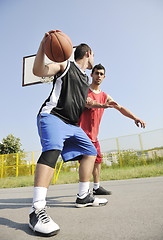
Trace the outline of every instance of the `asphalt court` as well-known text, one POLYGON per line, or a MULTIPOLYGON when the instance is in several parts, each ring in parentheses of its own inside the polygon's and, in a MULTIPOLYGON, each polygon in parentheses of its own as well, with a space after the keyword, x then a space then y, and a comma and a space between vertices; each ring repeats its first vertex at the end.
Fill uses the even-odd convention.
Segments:
MULTIPOLYGON (((151 178, 124 180, 110 181, 101 182, 101 185, 114 193, 110 196, 105 196, 108 200, 108 205, 101 207, 89 207, 81 209, 75 208, 74 204, 78 190, 78 184, 56 185, 50 186, 47 197, 47 211, 54 221, 59 225, 61 229, 59 234, 47 239, 65 240, 150 240, 163 240, 163 177, 156 177, 155 178, 151 178)), ((46 239, 46 238, 35 235, 28 227, 28 215, 31 205, 33 193, 33 187, 24 187, 26 188, 4 189, 0 189, 0 240, 18 239, 16 240, 46 239)), ((92 191, 92 182, 90 185, 92 191)), ((103 196, 98 196, 102 198, 103 196)))

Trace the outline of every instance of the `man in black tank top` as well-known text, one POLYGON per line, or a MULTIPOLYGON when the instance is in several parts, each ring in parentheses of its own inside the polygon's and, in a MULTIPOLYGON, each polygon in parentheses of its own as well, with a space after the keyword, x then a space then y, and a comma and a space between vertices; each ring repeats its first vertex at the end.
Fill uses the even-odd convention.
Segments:
MULTIPOLYGON (((47 215, 45 208, 47 190, 53 176, 55 165, 60 154, 62 157, 64 162, 72 160, 80 160, 79 175, 79 193, 76 200, 76 207, 97 206, 106 204, 108 200, 95 198, 89 192, 89 183, 97 153, 95 148, 88 137, 84 132, 77 124, 86 104, 89 87, 89 80, 84 70, 93 68, 93 62, 94 54, 90 47, 86 44, 81 44, 76 48, 74 56, 75 58, 75 62, 64 61, 66 62, 45 65, 44 58, 45 57, 43 45, 45 40, 49 33, 46 33, 41 43, 34 62, 33 72, 36 76, 43 77, 47 77, 54 76, 52 91, 40 109, 37 120, 38 120, 38 129, 42 146, 42 153, 37 163, 35 174, 33 204, 29 216, 29 227, 34 231, 45 236, 51 236, 57 234, 61 228, 47 215)), ((91 106, 91 102, 89 102, 89 107, 91 106)))
POLYGON ((58 117, 64 121, 65 122, 73 125, 77 125, 80 117, 84 109, 86 101, 88 95, 89 83, 89 79, 87 75, 80 70, 76 63, 67 61, 67 65, 65 70, 59 77, 55 76, 54 75, 53 87, 49 97, 48 98, 44 103, 41 108, 39 112, 40 113, 49 113, 58 117), (55 97, 55 106, 53 100, 55 97))

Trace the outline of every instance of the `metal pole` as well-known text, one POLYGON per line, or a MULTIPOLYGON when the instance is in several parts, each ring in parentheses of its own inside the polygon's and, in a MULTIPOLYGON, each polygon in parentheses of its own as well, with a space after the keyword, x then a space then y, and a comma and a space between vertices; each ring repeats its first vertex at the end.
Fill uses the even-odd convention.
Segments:
POLYGON ((34 152, 32 152, 32 177, 34 174, 34 152))
POLYGON ((118 150, 119 158, 120 167, 122 167, 122 158, 121 157, 119 143, 118 138, 116 138, 117 146, 118 150))
POLYGON ((55 184, 58 178, 58 176, 60 172, 63 162, 63 159, 60 164, 59 171, 58 169, 57 175, 55 179, 53 179, 53 184, 55 184))
POLYGON ((18 167, 19 161, 19 154, 17 152, 16 157, 16 177, 18 177, 18 169, 19 165, 18 167))
POLYGON ((3 178, 3 174, 4 164, 4 155, 2 155, 1 164, 1 178, 3 178))
POLYGON ((142 154, 144 163, 144 165, 148 164, 146 162, 145 154, 143 148, 142 139, 141 138, 141 134, 139 134, 139 138, 141 149, 142 154))

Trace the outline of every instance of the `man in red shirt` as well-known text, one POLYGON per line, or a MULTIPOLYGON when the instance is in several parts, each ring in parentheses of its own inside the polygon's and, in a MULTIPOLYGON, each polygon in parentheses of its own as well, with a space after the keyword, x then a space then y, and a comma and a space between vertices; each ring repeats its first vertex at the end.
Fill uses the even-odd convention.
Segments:
POLYGON ((113 98, 107 94, 101 91, 100 86, 102 82, 105 77, 105 69, 101 64, 97 64, 92 70, 91 76, 92 78, 92 82, 90 85, 90 87, 88 95, 87 106, 81 116, 80 121, 80 126, 86 133, 89 137, 96 148, 97 150, 97 157, 94 165, 93 176, 94 179, 93 192, 94 195, 111 195, 111 191, 108 191, 102 187, 101 187, 99 182, 100 178, 101 162, 102 158, 100 148, 100 146, 97 138, 99 130, 99 127, 103 113, 105 108, 111 107, 116 109, 125 116, 134 120, 136 125, 139 127, 139 123, 142 128, 145 128, 145 122, 137 117, 131 112, 130 111, 113 100, 113 98), (94 103, 94 108, 89 108, 89 101, 94 103))

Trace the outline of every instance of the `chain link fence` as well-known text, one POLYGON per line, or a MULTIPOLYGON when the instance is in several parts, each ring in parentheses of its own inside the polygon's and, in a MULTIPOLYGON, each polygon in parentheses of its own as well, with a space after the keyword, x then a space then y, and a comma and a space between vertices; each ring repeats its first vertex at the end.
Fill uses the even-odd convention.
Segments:
MULTIPOLYGON (((154 163, 163 162, 163 129, 159 129, 157 130, 148 132, 144 132, 140 134, 131 135, 118 137, 116 138, 111 138, 99 141, 103 158, 103 164, 114 167, 117 166, 121 167, 128 166, 146 165, 147 164, 154 163)), ((34 175, 36 163, 41 153, 39 150, 34 152, 28 152, 9 154, 0 155, 0 178, 4 178, 14 176, 25 176, 34 175)), ((78 171, 78 161, 72 162, 68 162, 64 164, 60 156, 57 162, 54 174, 53 183, 55 183, 58 177, 60 171, 78 171)))
POLYGON ((133 166, 132 160, 135 159, 135 165, 145 165, 152 162, 158 162, 163 161, 163 129, 159 129, 152 131, 148 132, 144 132, 140 134, 129 135, 127 136, 122 136, 117 138, 113 138, 102 140, 100 142, 101 150, 103 157, 103 162, 108 165, 111 166, 114 164, 119 164, 121 167, 126 165, 126 160, 128 157, 128 166, 129 164, 133 166))

